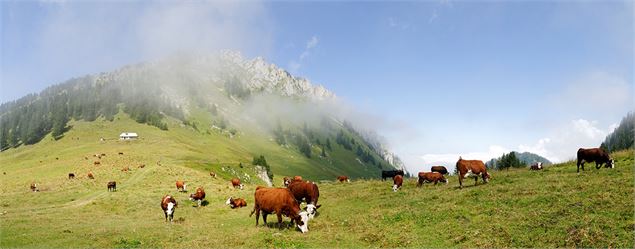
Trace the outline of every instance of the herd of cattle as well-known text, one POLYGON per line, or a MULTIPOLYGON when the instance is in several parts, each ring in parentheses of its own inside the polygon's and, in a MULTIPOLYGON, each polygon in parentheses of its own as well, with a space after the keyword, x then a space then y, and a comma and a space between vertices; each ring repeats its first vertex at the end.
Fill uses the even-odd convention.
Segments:
MULTIPOLYGON (((256 213, 256 226, 258 225, 261 212, 265 225, 269 214, 276 214, 278 222, 278 227, 282 227, 282 215, 290 217, 292 227, 294 223, 302 233, 308 232, 308 221, 314 218, 321 206, 318 202, 319 196, 319 188, 315 182, 306 181, 300 176, 282 178, 284 187, 278 188, 257 187, 254 194, 254 206, 249 217, 256 213), (301 209, 301 202, 306 202, 306 207, 301 209)), ((463 188, 463 182, 465 178, 473 177, 476 185, 480 177, 485 184, 492 178, 482 160, 465 160, 460 157, 456 164, 459 184, 459 188, 463 188)), ((586 149, 580 148, 577 152, 577 173, 581 166, 584 171, 584 162, 595 163, 597 170, 601 167, 614 168, 614 160, 603 150, 599 148, 586 149)), ((445 166, 432 166, 430 172, 418 172, 417 187, 421 187, 424 183, 435 183, 442 182, 448 184, 448 180, 445 176, 449 173, 445 166)), ((173 222, 174 212, 178 204, 173 195, 165 195, 161 201, 161 207, 164 213, 166 221, 173 222)), ((393 178, 392 190, 396 192, 403 184, 404 170, 390 170, 381 172, 381 179, 393 178)), ((202 205, 205 198, 205 190, 199 186, 194 193, 189 196, 190 201, 196 202, 198 208, 202 205)), ((233 209, 247 206, 247 202, 243 199, 230 196, 225 203, 233 209)), ((182 181, 176 181, 176 189, 180 192, 187 192, 187 184, 182 181)), ((234 188, 242 190, 244 186, 238 178, 233 178, 230 182, 234 188)), ((111 181, 106 184, 109 191, 116 191, 116 181, 111 181)), ((543 170, 542 163, 536 163, 530 166, 530 170, 543 170)), ((337 176, 337 182, 351 182, 347 176, 337 176)), ((30 187, 33 192, 39 191, 37 184, 33 182, 30 187)), ((71 180, 76 176, 73 172, 68 175, 71 180)), ((89 171, 88 177, 94 180, 94 175, 89 171)), ((210 176, 216 177, 216 173, 210 172, 210 176)))

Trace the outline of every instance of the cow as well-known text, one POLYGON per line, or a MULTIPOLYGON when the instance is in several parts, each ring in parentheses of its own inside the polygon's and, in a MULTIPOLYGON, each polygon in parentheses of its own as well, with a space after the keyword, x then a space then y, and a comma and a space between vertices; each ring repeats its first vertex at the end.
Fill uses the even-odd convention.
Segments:
POLYGON ((118 155, 124 155, 124 153, 122 152, 118 152, 118 155))
POLYGON ((203 188, 202 187, 198 187, 196 190, 196 192, 192 194, 190 194, 190 198, 189 196, 190 201, 197 201, 198 205, 198 207, 200 207, 202 203, 202 201, 205 197, 205 192, 203 188))
POLYGON ((88 157, 85 157, 85 160, 88 160, 88 157))
POLYGON ((542 164, 542 162, 537 162, 535 163, 530 166, 530 170, 541 170, 543 169, 542 164))
POLYGON ((116 183, 115 181, 111 181, 107 183, 108 191, 116 191, 116 183))
POLYGON ((387 171, 382 171, 382 180, 385 180, 387 178, 392 178, 397 175, 405 176, 404 175, 404 171, 402 170, 389 170, 387 171))
POLYGON ((338 176, 337 179, 339 182, 343 182, 347 181, 345 182, 350 182, 350 179, 346 176, 338 176))
POLYGON ((187 184, 182 181, 176 181, 176 185, 177 191, 182 192, 187 192, 186 188, 187 186, 187 184))
POLYGON ((137 167, 139 168, 143 168, 147 165, 144 164, 142 164, 137 167))
POLYGON ((161 205, 161 207, 163 211, 165 216, 166 222, 169 220, 172 223, 173 219, 175 209, 178 205, 178 204, 174 197, 170 196, 171 195, 167 195, 162 198, 161 205))
POLYGON ((302 233, 308 232, 308 213, 305 211, 301 211, 300 206, 289 189, 285 188, 266 188, 261 186, 257 187, 254 195, 255 199, 254 208, 250 214, 250 218, 256 212, 256 227, 258 224, 261 210, 263 213, 263 220, 266 226, 266 219, 268 214, 276 213, 278 220, 278 227, 282 227, 282 215, 289 217, 293 223, 295 223, 302 233))
POLYGON ((446 167, 442 166, 432 166, 431 168, 431 172, 437 172, 443 175, 449 174, 448 173, 448 169, 447 171, 446 167))
POLYGON ((395 193, 402 185, 403 183, 403 176, 401 175, 395 175, 393 179, 394 184, 392 188, 395 193))
POLYGON ((98 161, 94 161, 94 165, 100 165, 100 162, 98 161))
POLYGON ((313 219, 316 213, 317 213, 317 209, 322 206, 317 203, 319 198, 319 189, 317 185, 313 182, 305 181, 307 182, 299 181, 294 181, 287 187, 292 193, 297 202, 300 203, 304 200, 307 204, 306 209, 310 219, 313 219))
POLYGON ((231 197, 226 201, 226 205, 229 205, 232 209, 239 208, 247 206, 247 204, 245 200, 241 198, 235 198, 231 197))
POLYGON ((216 177, 216 173, 214 172, 210 172, 210 176, 215 178, 216 177))
POLYGON ((460 157, 456 164, 456 167, 459 174, 458 175, 460 186, 462 189, 462 183, 464 178, 469 177, 475 177, 475 186, 478 181, 478 177, 481 176, 484 183, 488 183, 491 178, 490 174, 488 173, 484 163, 480 160, 464 160, 460 157))
POLYGON ((287 177, 284 177, 283 180, 283 184, 285 187, 289 187, 288 186, 291 182, 291 178, 287 177))
POLYGON ((234 188, 238 188, 242 190, 244 186, 243 183, 242 185, 240 179, 236 178, 232 178, 234 179, 231 179, 231 183, 234 188))
POLYGON ((588 149, 580 148, 577 152, 577 172, 578 174, 581 166, 584 172, 584 163, 587 162, 592 163, 590 162, 595 162, 596 166, 596 169, 600 169, 604 163, 605 168, 614 168, 614 161, 607 152, 600 148, 592 148, 588 149))
POLYGON ((68 175, 68 179, 74 179, 75 178, 75 174, 73 173, 69 173, 68 175))
POLYGON ((38 192, 39 190, 39 188, 38 188, 36 183, 31 183, 30 188, 32 192, 38 192))
POLYGON ((438 172, 419 172, 418 175, 418 180, 417 187, 421 187, 423 183, 430 183, 434 182, 435 186, 439 181, 441 182, 445 182, 447 185, 449 181, 442 174, 438 172))
POLYGON ((106 156, 106 154, 105 153, 101 153, 100 157, 101 156, 106 156))
POLYGON ((125 167, 121 169, 122 172, 126 172, 130 171, 130 168, 129 167, 125 167))
POLYGON ((90 179, 94 179, 94 176, 92 172, 88 172, 87 177, 90 179))

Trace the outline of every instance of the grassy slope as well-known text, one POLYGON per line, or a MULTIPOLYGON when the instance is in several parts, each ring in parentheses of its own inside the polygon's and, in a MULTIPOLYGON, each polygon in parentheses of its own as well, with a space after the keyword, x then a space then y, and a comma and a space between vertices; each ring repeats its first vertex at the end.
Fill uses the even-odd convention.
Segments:
MULTIPOLYGON (((253 206, 253 192, 259 181, 253 179, 243 191, 231 189, 227 180, 210 177, 205 169, 242 157, 249 162, 252 155, 242 146, 227 146, 226 143, 245 143, 244 138, 226 139, 217 134, 205 135, 171 126, 170 134, 122 117, 117 122, 74 123, 75 127, 62 140, 54 142, 47 138, 37 145, 20 147, 0 154, 0 170, 8 173, 0 176, 0 197, 4 201, 0 207, 0 247, 254 247, 557 247, 633 247, 635 195, 633 150, 616 154, 617 168, 612 170, 587 167, 587 171, 577 176, 574 163, 556 165, 541 172, 514 170, 492 173, 494 178, 489 184, 458 190, 456 177, 452 177, 449 185, 414 187, 415 181, 410 179, 398 193, 390 191, 391 182, 371 181, 355 181, 349 184, 321 183, 321 215, 310 222, 310 233, 302 234, 291 229, 285 230, 254 226, 254 218, 247 217, 253 206), (202 186, 206 189, 209 206, 193 208, 185 193, 176 193, 174 183, 176 179, 184 179, 190 183, 189 187, 202 186), (175 224, 165 224, 159 205, 160 198, 165 194, 174 194, 179 202, 175 224), (145 139, 136 142, 98 141, 98 137, 112 137, 112 131, 138 131, 145 139), (233 211, 223 204, 229 195, 246 198, 249 207, 233 211), (84 156, 99 153, 107 153, 100 166, 91 165, 94 158, 85 161, 84 156), (105 182, 117 179, 119 192, 106 192, 105 182), (43 192, 31 193, 28 189, 29 183, 36 180, 43 192), (84 173, 90 170, 96 174, 96 180, 87 180, 84 173), (66 180, 66 174, 72 171, 79 176, 74 180, 66 180), (124 173, 118 169, 127 165, 132 166, 132 172, 124 173), (142 169, 133 167, 142 163, 148 165, 142 169), (210 139, 195 139, 199 136, 209 136, 210 139), (161 167, 155 163, 161 159, 161 167), (116 155, 120 150, 124 156, 116 155)), ((266 158, 271 161, 301 158, 298 154, 292 158, 266 158)), ((229 178, 230 172, 218 172, 229 178)))

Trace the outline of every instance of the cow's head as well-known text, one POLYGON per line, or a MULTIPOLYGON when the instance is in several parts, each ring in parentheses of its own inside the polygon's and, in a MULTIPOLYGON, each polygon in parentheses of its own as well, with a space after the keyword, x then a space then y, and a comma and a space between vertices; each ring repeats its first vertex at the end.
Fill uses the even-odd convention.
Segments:
POLYGON ((285 187, 289 187, 288 186, 290 183, 290 179, 288 177, 284 177, 283 180, 283 184, 285 187))
POLYGON ((304 233, 308 232, 308 221, 309 219, 308 214, 306 211, 302 211, 298 213, 298 216, 295 221, 298 227, 302 233, 304 233))
POLYGON ((239 186, 240 190, 243 190, 244 186, 245 185, 241 184, 239 186))
POLYGON ((172 202, 168 202, 167 206, 167 210, 165 211, 168 216, 169 220, 172 221, 173 219, 174 209, 176 205, 176 204, 172 202))
POLYGON ((395 193, 398 189, 398 188, 397 184, 394 184, 392 188, 392 189, 395 193))
POLYGON ((231 205, 231 204, 233 201, 233 197, 230 197, 228 200, 227 198, 226 205, 231 205))
POLYGON ((315 216, 317 212, 317 209, 322 206, 321 205, 317 205, 317 206, 313 204, 307 204, 306 211, 307 212, 310 219, 313 219, 315 216))
POLYGON ((483 174, 483 178, 484 182, 487 182, 485 183, 490 182, 488 181, 492 178, 490 174, 486 172, 483 174))

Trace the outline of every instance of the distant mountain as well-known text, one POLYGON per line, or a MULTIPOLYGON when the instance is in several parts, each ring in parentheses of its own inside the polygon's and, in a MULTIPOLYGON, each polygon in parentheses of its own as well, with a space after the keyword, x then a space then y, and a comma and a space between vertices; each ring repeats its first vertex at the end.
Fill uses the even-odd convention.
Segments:
MULTIPOLYGON (((549 160, 539 155, 533 153, 527 152, 523 152, 521 153, 513 151, 515 155, 515 156, 522 164, 526 165, 530 165, 537 162, 541 162, 544 166, 553 164, 549 160)), ((486 162, 487 167, 490 168, 498 168, 498 163, 501 158, 500 157, 498 158, 493 158, 490 160, 486 162)))
MULTIPOLYGON (((70 121, 86 121, 91 122, 103 119, 113 123, 120 113, 124 113, 137 122, 147 124, 171 134, 172 130, 188 127, 202 134, 224 133, 230 138, 236 136, 253 137, 258 145, 231 145, 250 151, 254 157, 259 156, 271 144, 304 156, 307 165, 328 165, 315 175, 329 179, 336 174, 346 174, 362 177, 378 177, 381 169, 404 168, 402 161, 388 149, 379 135, 349 117, 351 110, 344 107, 332 92, 303 78, 296 77, 259 57, 251 60, 244 59, 240 53, 232 51, 224 51, 218 54, 206 56, 176 56, 156 61, 127 66, 114 71, 79 77, 48 88, 38 94, 31 94, 17 100, 0 105, 0 146, 3 152, 23 145, 36 144, 49 134, 55 140, 64 138, 64 134, 73 128, 70 121)), ((284 172, 276 172, 273 166, 274 173, 292 173, 295 166, 286 167, 284 172)), ((267 159, 275 164, 277 159, 267 159)))
POLYGON ((617 128, 606 137, 604 141, 600 146, 602 148, 610 152, 634 148, 635 128, 635 112, 630 112, 624 117, 617 128))

